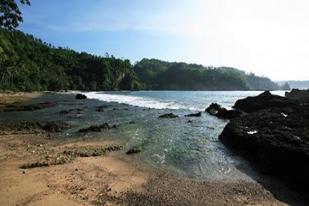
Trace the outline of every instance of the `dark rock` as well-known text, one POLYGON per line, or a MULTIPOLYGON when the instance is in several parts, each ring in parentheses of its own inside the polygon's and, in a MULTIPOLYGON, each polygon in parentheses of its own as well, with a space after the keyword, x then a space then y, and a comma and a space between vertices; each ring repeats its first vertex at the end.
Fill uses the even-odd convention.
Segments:
POLYGON ((277 108, 291 107, 295 106, 295 102, 284 97, 283 97, 276 95, 272 95, 269 91, 265 91, 265 92, 255 97, 247 97, 247 98, 236 101, 234 108, 248 113, 253 112, 264 109, 276 107, 277 108))
MULTIPOLYGON (((40 158, 35 161, 30 163, 26 163, 20 166, 21 169, 27 169, 41 167, 47 167, 53 165, 60 165, 72 162, 74 160, 78 157, 91 157, 102 156, 108 153, 121 150, 124 148, 120 145, 111 145, 107 146, 95 145, 91 146, 86 145, 88 146, 82 146, 64 147, 63 150, 51 155, 45 156, 45 158, 40 158)), ((77 167, 74 171, 78 171, 77 167)))
POLYGON ((123 149, 123 147, 119 145, 111 145, 106 147, 102 146, 84 146, 76 148, 67 148, 63 151, 63 155, 68 156, 72 159, 74 159, 77 157, 89 157, 102 156, 109 152, 118 151, 123 149))
POLYGON ((240 111, 238 110, 228 110, 225 108, 221 108, 217 113, 215 116, 219 117, 217 118, 228 119, 233 119, 241 116, 244 114, 240 111))
POLYGON ((62 110, 59 112, 61 115, 64 115, 72 113, 81 114, 82 110, 83 109, 77 108, 76 109, 62 110))
POLYGON ((136 154, 141 152, 140 148, 139 148, 136 146, 135 146, 131 148, 126 152, 127 155, 136 154))
POLYGON ((309 90, 301 90, 297 89, 293 89, 289 92, 286 92, 285 95, 288 99, 294 100, 302 102, 309 103, 309 90))
POLYGON ((104 130, 107 130, 118 127, 115 125, 111 126, 107 123, 105 123, 101 125, 97 125, 91 126, 87 128, 80 129, 79 132, 83 133, 88 132, 100 132, 104 130))
POLYGON ((70 128, 69 124, 62 122, 47 122, 45 123, 37 123, 38 126, 43 130, 49 132, 61 132, 70 128))
POLYGON ((98 112, 104 112, 104 109, 100 107, 95 110, 98 112))
POLYGON ((79 99, 79 100, 83 99, 87 99, 87 96, 83 94, 76 94, 75 99, 79 99))
POLYGON ((30 111, 39 110, 47 108, 56 106, 57 104, 53 102, 43 102, 39 103, 27 105, 14 104, 6 106, 6 109, 5 107, 4 112, 13 112, 26 111, 30 111))
POLYGON ((17 123, 12 123, 4 124, 0 125, 0 133, 4 132, 11 132, 17 134, 20 132, 21 133, 26 133, 24 132, 31 133, 41 133, 42 131, 49 132, 61 132, 70 128, 70 125, 66 123, 62 122, 19 122, 17 123))
POLYGON ((172 113, 167 113, 169 114, 164 114, 159 116, 159 118, 176 118, 179 116, 172 113))
POLYGON ((218 104, 217 103, 213 103, 204 111, 208 112, 211 115, 215 116, 219 118, 226 119, 232 119, 238 117, 239 117, 244 114, 241 111, 237 110, 227 110, 227 109, 222 107, 218 104))
POLYGON ((49 165, 48 163, 44 162, 33 162, 35 163, 30 163, 24 164, 21 166, 19 167, 22 169, 28 169, 40 167, 48 167, 49 165))
POLYGON ((253 113, 254 109, 251 105, 244 107, 243 103, 239 103, 237 108, 242 108, 248 111, 252 112, 240 118, 233 119, 224 129, 219 138, 224 144, 241 154, 247 159, 251 161, 263 172, 281 178, 289 183, 291 183, 299 189, 303 191, 309 191, 309 106, 305 105, 301 105, 290 107, 286 107, 291 103, 282 98, 270 95, 266 93, 266 95, 256 97, 257 101, 261 103, 262 107, 254 103, 254 97, 247 100, 261 109, 253 113), (279 102, 279 107, 275 107, 275 102, 279 102), (261 108, 270 107, 266 109, 261 108), (282 103, 287 102, 287 104, 282 103))
POLYGON ((109 107, 106 105, 102 105, 97 107, 96 106, 96 111, 99 112, 104 112, 104 108, 105 109, 109 107))
POLYGON ((221 106, 220 105, 216 103, 212 103, 208 108, 207 107, 205 111, 212 115, 216 115, 217 113, 221 108, 221 106))
POLYGON ((184 116, 188 117, 201 117, 202 115, 202 113, 200 112, 196 112, 198 113, 194 113, 186 115, 184 116))
POLYGON ((69 114, 69 111, 65 110, 61 110, 59 113, 59 114, 64 115, 69 114))

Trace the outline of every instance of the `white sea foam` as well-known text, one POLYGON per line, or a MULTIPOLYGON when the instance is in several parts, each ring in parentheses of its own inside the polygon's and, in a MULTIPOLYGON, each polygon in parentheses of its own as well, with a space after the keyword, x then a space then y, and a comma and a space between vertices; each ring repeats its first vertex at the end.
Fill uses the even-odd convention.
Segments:
POLYGON ((129 105, 141 107, 155 109, 189 109, 182 105, 172 101, 168 102, 165 102, 161 101, 148 97, 140 97, 122 94, 111 94, 99 92, 88 92, 82 94, 86 95, 88 99, 96 99, 107 102, 113 102, 127 104, 129 105))

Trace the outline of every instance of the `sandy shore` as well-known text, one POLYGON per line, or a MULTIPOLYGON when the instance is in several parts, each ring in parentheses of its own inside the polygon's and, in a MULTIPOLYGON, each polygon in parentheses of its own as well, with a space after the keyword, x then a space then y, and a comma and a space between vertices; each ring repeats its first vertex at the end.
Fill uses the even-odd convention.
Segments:
MULTIPOLYGON (((10 206, 17 205, 141 205, 271 205, 287 205, 275 198, 273 194, 258 183, 242 181, 237 182, 219 181, 200 181, 173 176, 144 164, 139 161, 139 155, 126 155, 123 147, 124 143, 119 141, 109 141, 96 138, 78 139, 63 139, 51 137, 48 132, 16 132, 11 130, 1 132, 0 139, 0 205, 10 206), (35 163, 49 163, 39 165, 35 163), (118 149, 105 149, 112 147, 118 149), (33 168, 29 168, 32 164, 33 168)), ((9 104, 27 100, 42 94, 38 93, 19 93, 17 94, 0 94, 0 105, 4 107, 9 104)))

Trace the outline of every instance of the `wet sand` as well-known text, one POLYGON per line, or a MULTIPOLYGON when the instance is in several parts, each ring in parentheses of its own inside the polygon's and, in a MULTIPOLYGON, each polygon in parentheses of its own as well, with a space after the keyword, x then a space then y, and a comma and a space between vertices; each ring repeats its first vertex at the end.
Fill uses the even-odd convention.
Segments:
MULTIPOLYGON (((287 205, 276 199, 273 194, 257 182, 247 181, 232 181, 196 180, 183 177, 178 177, 155 168, 140 161, 139 154, 126 155, 126 149, 108 151, 99 155, 75 156, 68 161, 65 151, 78 151, 88 149, 94 149, 107 148, 111 146, 117 146, 124 149, 125 142, 92 138, 75 138, 69 139, 56 138, 45 131, 39 132, 28 132, 10 130, 2 131, 0 135, 0 205, 119 205, 248 205, 287 205), (57 164, 44 165, 32 168, 20 168, 25 164, 41 162, 44 158, 49 160, 54 158, 57 164)), ((12 103, 28 100, 29 98, 37 96, 41 93, 20 93, 18 94, 1 94, 0 105, 5 106, 12 103)))

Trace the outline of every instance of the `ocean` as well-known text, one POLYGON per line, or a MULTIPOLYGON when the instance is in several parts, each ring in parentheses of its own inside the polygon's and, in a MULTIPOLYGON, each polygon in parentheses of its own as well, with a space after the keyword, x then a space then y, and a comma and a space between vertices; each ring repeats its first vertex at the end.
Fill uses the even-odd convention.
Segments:
MULTIPOLYGON (((232 153, 219 142, 218 137, 228 122, 209 115, 204 112, 208 105, 212 103, 218 103, 227 108, 231 108, 237 100, 250 96, 255 96, 261 93, 261 91, 139 91, 135 92, 88 92, 84 93, 88 98, 108 102, 133 106, 127 112, 120 112, 116 115, 120 122, 135 122, 122 127, 119 131, 120 136, 126 136, 130 145, 134 146, 136 145, 142 149, 142 156, 144 160, 155 166, 178 174, 195 178, 226 179, 246 179, 249 177, 243 173, 238 169, 242 168, 249 171, 248 165, 242 158, 232 153), (159 115, 171 112, 179 116, 179 118, 173 119, 158 119, 159 115), (184 117, 191 112, 203 111, 202 117, 184 117)), ((278 95, 284 96, 284 91, 273 91, 272 93, 278 95)))
MULTIPOLYGON (((134 106, 149 108, 154 109, 186 109, 196 111, 204 110, 209 104, 214 103, 218 103, 224 107, 231 108, 236 101, 236 100, 250 96, 255 96, 261 93, 261 91, 134 91, 132 92, 90 92, 84 93, 88 98, 102 100, 102 101, 111 102, 122 103, 134 106)), ((284 96, 284 91, 272 91, 273 94, 284 96)))
MULTIPOLYGON (((57 103, 54 107, 28 112, 8 112, 0 116, 0 123, 34 121, 32 122, 55 121, 61 121, 70 124, 71 128, 63 133, 57 134, 57 138, 73 138, 77 137, 88 138, 101 138, 119 140, 125 143, 127 149, 135 145, 141 149, 140 157, 144 162, 165 172, 197 179, 250 179, 248 173, 250 166, 246 161, 226 148, 218 139, 218 137, 228 122, 209 115, 204 110, 213 102, 218 103, 227 108, 231 108, 236 100, 250 96, 257 96, 261 91, 157 91, 109 92, 82 92, 89 98, 85 100, 76 100, 73 91, 61 93, 48 93, 32 100, 26 104, 49 101, 57 103), (79 134, 78 130, 93 125, 99 125, 106 122, 118 128, 98 133, 79 134), (174 113, 179 118, 171 119, 162 119, 157 117, 167 113, 174 113), (203 112, 201 117, 185 117, 185 115, 199 111, 203 112), (65 116, 61 111, 70 111, 65 116)), ((284 95, 284 91, 277 91, 272 94, 284 95)))

